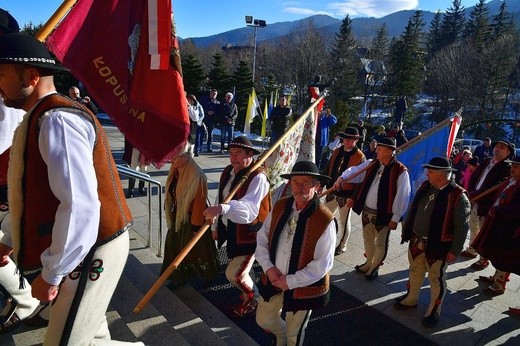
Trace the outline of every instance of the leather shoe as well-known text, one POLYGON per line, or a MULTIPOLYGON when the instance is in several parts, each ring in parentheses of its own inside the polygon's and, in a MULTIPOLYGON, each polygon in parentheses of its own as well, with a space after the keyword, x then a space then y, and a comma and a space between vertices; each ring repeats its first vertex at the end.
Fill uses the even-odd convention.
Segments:
POLYGON ((483 281, 489 283, 494 283, 494 277, 492 276, 479 276, 478 280, 483 281))
POLYGON ((361 268, 366 265, 366 261, 365 263, 358 265, 355 266, 355 268, 356 272, 365 274, 367 272, 361 269, 361 268))
POLYGON ((494 284, 488 287, 489 288, 484 289, 484 292, 491 295, 496 296, 504 294, 505 290, 498 287, 494 284))
POLYGON ((520 314, 520 307, 509 307, 509 311, 511 315, 519 316, 520 314))
POLYGON ((404 311, 409 309, 416 308, 418 306, 417 304, 409 306, 407 305, 402 304, 398 301, 396 301, 393 305, 393 307, 397 310, 404 311))
POLYGON ((23 321, 24 324, 31 327, 40 328, 48 326, 49 322, 50 321, 43 318, 38 314, 35 314, 34 316, 27 318, 24 320, 23 321))
POLYGON ((0 325, 0 334, 4 334, 9 332, 19 327, 22 322, 19 318, 17 314, 13 312, 7 320, 1 324, 0 325))
POLYGON ((423 326, 428 328, 432 328, 435 327, 438 322, 440 318, 439 314, 437 312, 433 312, 428 316, 423 318, 422 323, 423 326))
POLYGON ((365 276, 366 280, 371 281, 377 278, 378 276, 378 268, 376 268, 369 274, 365 274, 365 276))
POLYGON ((470 267, 475 270, 479 271, 484 269, 488 267, 489 265, 489 261, 486 259, 481 259, 473 263, 470 267))
POLYGON ((335 249, 335 251, 334 255, 337 256, 342 254, 346 252, 346 249, 342 249, 338 247, 338 248, 335 249))
POLYGON ((465 250, 461 252, 460 255, 462 257, 472 258, 476 258, 477 256, 477 254, 469 252, 470 251, 465 250))

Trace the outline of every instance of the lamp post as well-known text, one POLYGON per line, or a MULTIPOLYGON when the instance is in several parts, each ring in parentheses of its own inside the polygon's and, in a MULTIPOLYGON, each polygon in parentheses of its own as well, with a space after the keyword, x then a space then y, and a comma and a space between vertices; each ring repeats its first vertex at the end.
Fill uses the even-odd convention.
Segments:
POLYGON ((254 35, 253 56, 253 61, 252 76, 253 84, 255 81, 255 77, 256 57, 256 46, 257 28, 260 27, 264 27, 266 26, 266 22, 265 20, 257 19, 253 19, 253 16, 245 16, 245 19, 247 26, 254 27, 254 35))

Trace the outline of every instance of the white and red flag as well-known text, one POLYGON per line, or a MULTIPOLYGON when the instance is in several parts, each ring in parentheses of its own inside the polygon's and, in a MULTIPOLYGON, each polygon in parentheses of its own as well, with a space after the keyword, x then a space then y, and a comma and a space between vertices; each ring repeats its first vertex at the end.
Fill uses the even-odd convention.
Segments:
POLYGON ((129 141, 147 158, 156 163, 164 162, 176 152, 186 142, 189 129, 189 121, 180 65, 180 56, 174 30, 171 0, 79 0, 46 41, 46 45, 57 57, 86 87, 95 100, 124 134, 129 141))

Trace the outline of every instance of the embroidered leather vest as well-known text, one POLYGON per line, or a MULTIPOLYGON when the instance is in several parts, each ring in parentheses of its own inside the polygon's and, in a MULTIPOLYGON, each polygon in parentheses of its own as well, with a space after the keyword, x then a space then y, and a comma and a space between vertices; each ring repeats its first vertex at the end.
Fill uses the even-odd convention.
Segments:
POLYGON ((50 187, 46 164, 41 156, 38 145, 39 127, 42 118, 48 110, 59 108, 70 108, 80 110, 93 124, 96 131, 96 137, 93 154, 93 161, 98 184, 98 195, 101 203, 100 212, 100 221, 97 239, 95 246, 99 246, 122 234, 131 223, 132 217, 124 196, 116 166, 109 147, 108 141, 100 123, 94 115, 83 106, 59 94, 53 94, 44 98, 31 113, 28 126, 24 156, 25 167, 22 175, 23 209, 20 231, 20 249, 18 255, 18 264, 22 270, 33 270, 41 267, 40 254, 51 245, 55 214, 59 205, 59 201, 53 194, 50 187))
MULTIPOLYGON (((300 213, 290 253, 289 270, 288 274, 292 274, 304 268, 313 260, 316 244, 330 222, 335 218, 328 208, 314 199, 309 206, 300 213)), ((308 310, 323 307, 328 303, 329 299, 330 278, 328 272, 324 277, 309 286, 297 288, 284 292, 284 311, 291 311, 308 310)), ((273 208, 268 243, 272 263, 276 263, 276 250, 278 246, 279 238, 283 225, 279 225, 280 222, 286 223, 284 215, 288 217, 294 201, 294 197, 287 197, 278 201, 273 208)))
MULTIPOLYGON (((459 200, 463 194, 467 194, 463 188, 451 181, 450 184, 440 191, 434 203, 432 217, 430 220, 427 245, 425 250, 427 258, 436 260, 444 258, 449 251, 451 247, 453 239, 454 221, 454 212, 459 200)), ((431 185, 428 181, 424 181, 418 189, 409 209, 409 217, 403 226, 402 243, 411 239, 413 235, 413 229, 414 221, 417 211, 418 201, 424 196, 426 192, 431 185)))
MULTIPOLYGON (((393 215, 392 210, 393 203, 397 192, 397 182, 400 175, 408 169, 400 162, 394 158, 384 169, 379 186, 378 194, 376 224, 379 225, 387 225, 390 221, 393 215)), ((379 166, 377 158, 372 164, 371 168, 367 169, 365 178, 361 185, 359 192, 356 197, 354 205, 352 209, 358 214, 362 212, 368 192, 377 173, 379 166)))
MULTIPOLYGON (((344 149, 341 147, 334 150, 330 159, 329 169, 328 170, 327 175, 331 177, 329 181, 326 186, 327 188, 331 188, 337 179, 343 172, 334 171, 336 166, 339 171, 342 165, 344 149), (339 160, 338 164, 335 160, 339 160)), ((347 167, 351 167, 356 166, 363 162, 365 157, 363 153, 357 147, 353 148, 353 153, 350 157, 347 167)), ((342 182, 341 189, 345 191, 353 191, 356 184, 346 182, 342 182)))
MULTIPOLYGON (((245 255, 249 255, 254 253, 256 248, 256 233, 261 227, 271 208, 270 198, 270 192, 261 201, 258 214, 251 224, 236 224, 228 219, 227 222, 227 227, 223 224, 220 216, 218 221, 219 245, 225 239, 227 239, 227 253, 229 258, 245 255)), ((249 175, 246 181, 238 190, 232 198, 234 200, 238 200, 245 196, 253 178, 260 174, 266 175, 264 168, 260 167, 249 175)), ((226 185, 231 176, 231 170, 234 168, 230 165, 223 170, 219 184, 219 202, 223 201, 225 197, 221 192, 226 185)), ((231 184, 230 192, 238 182, 248 171, 250 167, 247 167, 237 173, 234 180, 231 184)))

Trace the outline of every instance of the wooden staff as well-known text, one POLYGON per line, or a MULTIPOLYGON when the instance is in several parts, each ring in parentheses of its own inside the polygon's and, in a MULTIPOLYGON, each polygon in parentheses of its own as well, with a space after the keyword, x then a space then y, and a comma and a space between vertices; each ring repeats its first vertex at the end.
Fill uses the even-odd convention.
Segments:
MULTIPOLYGON (((200 239, 210 226, 210 221, 207 221, 199 230, 190 241, 158 279, 135 307, 132 311, 136 314, 140 313, 146 305, 168 279, 172 273, 176 270, 181 262, 200 239)), ((306 119, 309 114, 318 104, 323 99, 323 95, 319 99, 314 102, 278 140, 275 144, 261 155, 251 166, 251 167, 229 194, 222 202, 222 204, 230 203, 229 202, 240 188, 247 180, 250 174, 260 167, 264 162, 282 143, 296 128, 302 122, 306 119)))
POLYGON ((505 183, 509 183, 509 181, 510 177, 506 177, 505 180, 487 189, 475 196, 470 199, 470 203, 474 203, 480 199, 495 191, 500 188, 506 188, 504 187, 508 185, 505 183))
MULTIPOLYGON (((343 180, 342 182, 347 182, 351 180, 362 173, 366 171, 378 163, 380 162, 378 161, 373 161, 364 168, 350 176, 343 180)), ((335 191, 334 187, 331 187, 331 188, 321 193, 318 197, 319 198, 320 198, 329 194, 335 191)))
POLYGON ((46 23, 42 27, 35 36, 35 38, 42 42, 43 42, 56 26, 59 22, 77 2, 77 0, 65 0, 46 23))

